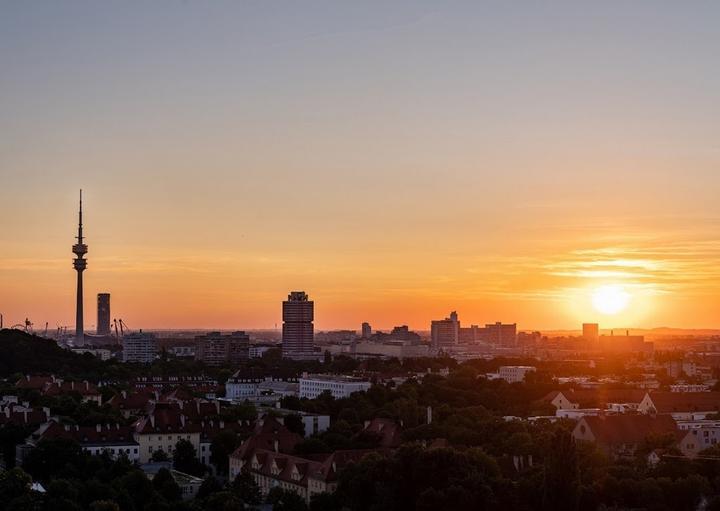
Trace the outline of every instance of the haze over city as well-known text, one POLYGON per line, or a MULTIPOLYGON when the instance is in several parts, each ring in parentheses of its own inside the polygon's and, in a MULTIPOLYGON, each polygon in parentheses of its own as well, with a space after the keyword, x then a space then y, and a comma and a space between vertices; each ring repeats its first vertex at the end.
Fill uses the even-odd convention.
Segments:
POLYGON ((716 67, 719 7, 714 3, 632 2, 525 4, 501 5, 454 1, 440 9, 434 2, 354 3, 321 2, 175 3, 5 2, 0 17, 0 174, 0 309, 9 324, 30 318, 38 324, 73 325, 75 282, 68 249, 76 228, 77 189, 84 188, 88 261, 85 277, 86 298, 111 290, 114 310, 134 326, 152 328, 272 328, 281 323, 280 303, 291 289, 305 289, 315 301, 316 329, 355 328, 364 320, 381 329, 404 323, 418 330, 455 309, 469 323, 516 322, 521 330, 578 328, 584 320, 611 327, 719 328, 720 147, 717 140, 720 76, 716 67))

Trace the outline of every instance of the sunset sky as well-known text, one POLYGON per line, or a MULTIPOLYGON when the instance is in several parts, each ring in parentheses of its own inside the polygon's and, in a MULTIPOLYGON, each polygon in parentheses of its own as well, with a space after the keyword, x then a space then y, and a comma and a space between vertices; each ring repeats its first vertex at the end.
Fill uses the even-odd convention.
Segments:
POLYGON ((603 327, 720 327, 720 2, 369 2, 258 1, 0 2, 0 310, 7 326, 29 317, 37 325, 73 325, 75 284, 71 248, 76 233, 78 188, 84 188, 88 267, 84 275, 86 328, 94 329, 96 292, 112 293, 112 317, 122 318, 133 328, 270 328, 281 323, 281 302, 290 290, 305 290, 316 303, 316 328, 358 328, 363 320, 380 329, 403 323, 420 330, 456 309, 463 323, 517 322, 520 329, 579 328, 582 321, 599 321, 603 327), (593 308, 593 291, 610 284, 628 295, 627 308, 612 316, 593 308))

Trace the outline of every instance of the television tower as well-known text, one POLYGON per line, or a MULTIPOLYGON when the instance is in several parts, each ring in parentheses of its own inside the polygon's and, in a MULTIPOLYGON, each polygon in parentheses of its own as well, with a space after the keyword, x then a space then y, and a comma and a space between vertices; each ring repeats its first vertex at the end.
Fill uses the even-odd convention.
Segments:
POLYGON ((88 250, 87 245, 83 243, 82 210, 82 190, 80 190, 79 215, 79 223, 78 228, 77 243, 72 246, 72 252, 77 256, 73 261, 74 268, 77 272, 77 291, 76 314, 76 332, 75 337, 76 341, 80 341, 84 342, 83 309, 83 289, 82 274, 87 266, 87 262, 84 257, 88 250))

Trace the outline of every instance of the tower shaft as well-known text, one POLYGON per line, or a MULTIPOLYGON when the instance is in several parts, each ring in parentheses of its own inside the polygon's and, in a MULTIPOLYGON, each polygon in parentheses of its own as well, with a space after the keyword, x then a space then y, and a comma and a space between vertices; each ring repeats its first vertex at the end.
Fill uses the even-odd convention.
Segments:
POLYGON ((75 335, 76 341, 84 342, 83 305, 83 283, 82 274, 87 266, 87 261, 83 258, 87 252, 87 246, 83 241, 82 208, 82 190, 80 190, 79 217, 77 243, 71 248, 76 257, 73 261, 74 268, 77 272, 76 317, 76 333, 75 335))

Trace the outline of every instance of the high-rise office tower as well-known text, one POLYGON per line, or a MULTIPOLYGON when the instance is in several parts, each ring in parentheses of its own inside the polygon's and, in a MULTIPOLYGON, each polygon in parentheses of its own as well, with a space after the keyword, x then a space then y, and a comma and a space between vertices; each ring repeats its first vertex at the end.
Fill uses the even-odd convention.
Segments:
POLYGON ((314 358, 314 329, 313 325, 314 315, 314 302, 309 300, 307 293, 300 291, 293 291, 288 296, 287 300, 283 302, 283 317, 282 350, 283 358, 300 359, 314 358))
POLYGON ((366 322, 363 322, 361 328, 361 337, 364 339, 368 339, 371 337, 372 333, 372 329, 370 324, 366 322))
POLYGON ((97 298, 97 326, 96 331, 98 335, 111 335, 110 324, 110 293, 98 293, 97 298))
POLYGON ((76 331, 75 338, 78 343, 84 343, 83 306, 83 282, 82 275, 87 266, 87 262, 84 257, 88 250, 87 245, 83 243, 82 205, 82 190, 80 190, 79 217, 77 243, 72 246, 72 252, 77 256, 73 261, 74 268, 77 272, 76 316, 76 331))

